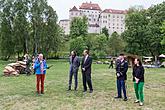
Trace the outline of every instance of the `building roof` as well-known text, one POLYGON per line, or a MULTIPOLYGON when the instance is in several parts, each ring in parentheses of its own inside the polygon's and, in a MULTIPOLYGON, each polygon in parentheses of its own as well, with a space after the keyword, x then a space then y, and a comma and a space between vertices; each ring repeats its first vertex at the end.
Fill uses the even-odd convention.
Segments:
POLYGON ((73 8, 68 11, 79 11, 75 5, 73 8))
POLYGON ((99 5, 91 2, 89 3, 85 2, 87 3, 82 3, 82 4, 79 9, 93 10, 97 10, 101 11, 101 9, 99 5))
POLYGON ((106 9, 102 12, 104 13, 108 13, 117 14, 127 14, 127 11, 126 10, 122 10, 110 9, 106 9))

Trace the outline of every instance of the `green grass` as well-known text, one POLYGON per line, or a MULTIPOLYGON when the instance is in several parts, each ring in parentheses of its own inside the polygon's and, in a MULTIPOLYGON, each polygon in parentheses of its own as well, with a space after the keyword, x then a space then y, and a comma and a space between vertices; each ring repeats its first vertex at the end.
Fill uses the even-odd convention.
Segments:
MULTIPOLYGON (((145 104, 143 107, 139 107, 138 104, 133 104, 135 94, 134 93, 131 72, 130 68, 128 74, 127 86, 127 90, 129 101, 125 102, 121 100, 116 100, 113 98, 116 94, 116 83, 115 70, 111 69, 108 69, 108 65, 99 65, 93 64, 92 77, 94 89, 94 93, 90 94, 88 93, 84 95, 82 92, 83 88, 82 87, 82 79, 81 72, 79 72, 79 87, 77 92, 72 91, 67 93, 68 82, 68 78, 69 64, 63 61, 54 61, 50 60, 52 61, 48 61, 48 65, 55 65, 51 69, 47 71, 45 82, 45 94, 41 96, 37 96, 35 93, 36 89, 35 86, 36 82, 35 75, 28 76, 24 75, 20 75, 19 77, 6 77, 0 76, 0 110, 164 110, 165 108, 165 69, 146 69, 145 80, 145 104)), ((0 70, 2 71, 4 67, 8 62, 0 61, 0 70)))

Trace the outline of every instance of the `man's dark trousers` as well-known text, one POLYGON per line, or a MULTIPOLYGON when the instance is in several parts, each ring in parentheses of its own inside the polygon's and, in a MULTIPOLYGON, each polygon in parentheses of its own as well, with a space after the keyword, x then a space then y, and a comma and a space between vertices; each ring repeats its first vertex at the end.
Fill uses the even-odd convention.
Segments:
POLYGON ((118 97, 122 97, 121 93, 123 90, 124 98, 127 99, 126 92, 125 81, 121 79, 117 79, 117 85, 118 97))
POLYGON ((91 78, 91 73, 87 73, 83 72, 82 74, 83 78, 83 83, 84 91, 87 91, 87 87, 86 82, 88 84, 90 91, 93 91, 92 83, 91 78))

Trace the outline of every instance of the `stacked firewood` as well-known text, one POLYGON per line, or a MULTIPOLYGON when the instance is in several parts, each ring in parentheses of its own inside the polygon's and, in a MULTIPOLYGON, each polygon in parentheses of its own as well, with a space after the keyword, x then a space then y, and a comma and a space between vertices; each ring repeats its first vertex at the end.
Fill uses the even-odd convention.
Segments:
POLYGON ((15 62, 17 63, 11 63, 7 65, 3 71, 5 77, 6 76, 20 76, 18 75, 25 71, 26 67, 26 62, 20 61, 15 62))

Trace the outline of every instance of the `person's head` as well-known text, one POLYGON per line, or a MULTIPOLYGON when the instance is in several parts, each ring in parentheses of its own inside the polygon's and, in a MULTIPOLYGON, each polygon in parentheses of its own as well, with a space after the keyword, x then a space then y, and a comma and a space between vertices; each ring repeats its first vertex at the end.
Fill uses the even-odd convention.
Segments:
POLYGON ((43 59, 43 54, 39 54, 38 57, 41 62, 43 59))
POLYGON ((119 57, 120 60, 124 60, 124 56, 125 58, 124 54, 120 54, 119 57))
POLYGON ((89 54, 89 51, 88 50, 84 50, 83 53, 84 57, 85 56, 89 54))
POLYGON ((140 59, 136 58, 135 57, 134 64, 137 65, 142 66, 142 63, 140 59))
POLYGON ((71 51, 71 56, 76 56, 76 51, 71 51))

